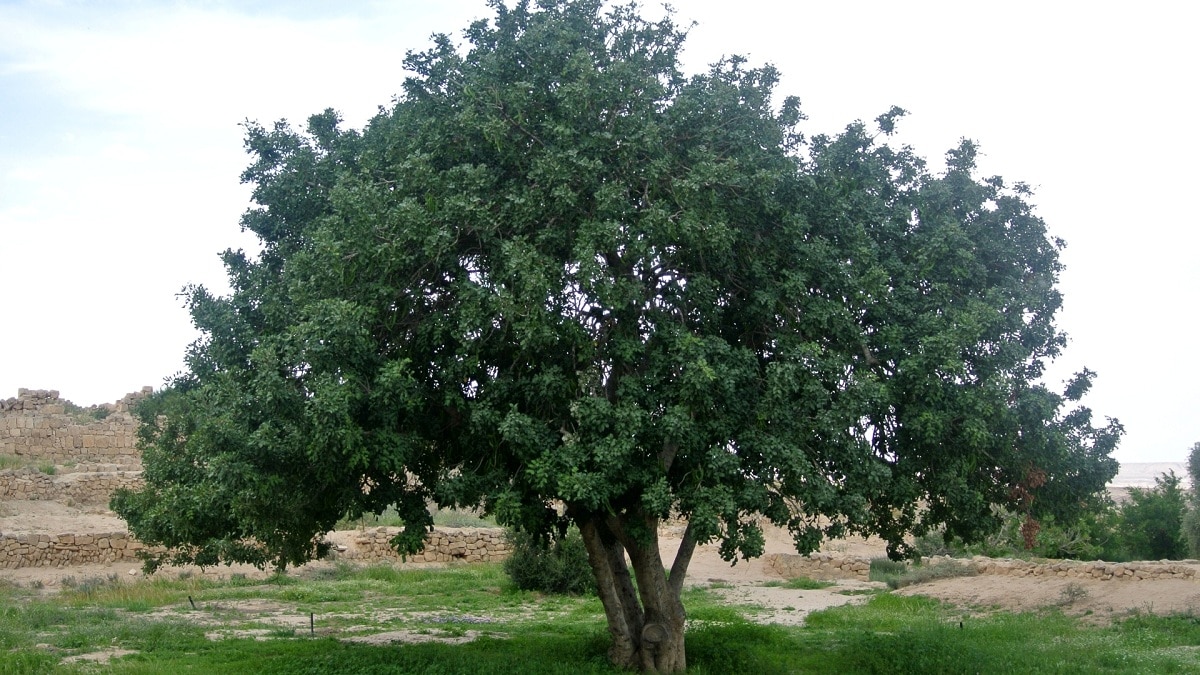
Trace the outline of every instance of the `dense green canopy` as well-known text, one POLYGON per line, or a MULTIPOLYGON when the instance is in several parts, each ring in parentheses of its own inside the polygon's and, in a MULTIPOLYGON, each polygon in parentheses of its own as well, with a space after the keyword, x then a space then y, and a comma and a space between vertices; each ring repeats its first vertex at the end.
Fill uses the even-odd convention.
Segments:
POLYGON ((310 118, 306 132, 247 125, 254 201, 242 224, 261 238, 261 253, 225 252, 232 293, 222 298, 193 287, 188 306, 203 336, 188 352, 187 371, 142 408, 146 487, 113 503, 140 539, 170 546, 180 560, 298 564, 321 552, 320 537, 339 518, 396 506, 409 525, 395 543, 402 550, 417 550, 430 520, 426 505, 481 506, 503 523, 546 533, 570 520, 584 533, 613 631, 617 663, 668 670, 683 667, 679 591, 693 545, 716 540, 728 559, 762 553, 761 517, 792 530, 799 551, 812 551, 824 537, 856 532, 881 535, 901 555, 906 534, 942 527, 969 540, 997 526, 996 503, 1067 518, 1112 477, 1119 424, 1094 428, 1086 408, 1065 409, 1085 391, 1092 375, 1085 372, 1060 396, 1038 384, 1045 364, 1065 342, 1054 326, 1060 247, 1031 208, 1026 187, 974 176, 975 146, 967 141, 948 153, 946 172, 933 175, 913 152, 884 142, 903 112, 896 108, 877 119, 878 132, 854 122, 839 137, 803 136, 798 100, 775 97, 776 71, 731 58, 692 78, 679 73, 678 54, 686 34, 669 21, 647 22, 630 6, 604 12, 596 0, 504 4, 467 30, 465 52, 446 37, 408 58, 403 93, 360 132, 341 128, 332 110, 310 118), (668 580, 657 550, 656 524, 673 513, 687 521, 687 535, 668 580), (638 578, 641 606, 629 583, 626 553, 638 578))

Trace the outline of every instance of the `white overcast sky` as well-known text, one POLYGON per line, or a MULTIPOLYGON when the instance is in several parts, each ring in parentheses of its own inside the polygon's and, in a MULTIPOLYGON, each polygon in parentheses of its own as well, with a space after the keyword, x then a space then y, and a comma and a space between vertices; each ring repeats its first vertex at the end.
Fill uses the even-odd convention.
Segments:
MULTIPOLYGON (((196 336, 176 294, 189 282, 225 289, 219 250, 254 246, 237 225, 249 196, 237 177, 246 164, 240 121, 303 120, 332 106, 355 128, 400 91, 405 51, 426 48, 434 31, 458 36, 471 20, 492 15, 483 0, 366 2, 270 1, 105 2, 0 0, 0 399, 16 395, 18 387, 55 389, 80 405, 111 401, 146 384, 157 387, 181 366, 184 348, 196 336)), ((1066 240, 1060 321, 1072 341, 1048 380, 1054 386, 1085 365, 1100 375, 1086 402, 1099 415, 1119 418, 1129 431, 1116 456, 1123 462, 1179 461, 1200 437, 1200 362, 1196 357, 1199 231, 1194 203, 1200 175, 1195 113, 1200 57, 1196 10, 1184 2, 816 2, 676 0, 678 20, 695 22, 684 58, 692 72, 729 53, 775 64, 783 72, 780 94, 798 94, 808 115, 807 133, 836 132, 855 119, 871 120, 894 104, 910 110, 899 137, 935 163, 964 136, 982 145, 982 171, 1036 186, 1035 202, 1053 234, 1066 240)))

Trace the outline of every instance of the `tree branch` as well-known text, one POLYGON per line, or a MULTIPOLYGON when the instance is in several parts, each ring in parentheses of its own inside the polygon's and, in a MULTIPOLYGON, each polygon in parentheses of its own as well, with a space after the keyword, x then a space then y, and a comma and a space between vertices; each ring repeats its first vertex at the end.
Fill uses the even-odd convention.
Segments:
POLYGON ((691 560, 697 544, 693 536, 693 527, 690 521, 685 530, 670 571, 668 583, 673 594, 678 597, 681 592, 691 560))

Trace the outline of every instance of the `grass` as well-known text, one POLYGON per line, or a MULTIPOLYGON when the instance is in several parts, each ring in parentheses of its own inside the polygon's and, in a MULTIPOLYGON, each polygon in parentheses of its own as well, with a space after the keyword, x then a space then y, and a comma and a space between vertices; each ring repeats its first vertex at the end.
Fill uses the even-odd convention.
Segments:
MULTIPOLYGON (((153 579, 131 582, 107 577, 79 580, 55 597, 12 585, 0 586, 0 673, 93 672, 97 669, 61 663, 65 657, 116 648, 134 651, 99 668, 105 672, 146 674, 179 671, 194 673, 613 673, 604 656, 609 642, 598 600, 514 591, 498 565, 457 566, 439 570, 408 570, 340 565, 320 572, 259 580, 153 579), (466 644, 349 644, 338 638, 402 630, 433 636, 483 635, 466 644)), ((1105 628, 1085 624, 1056 612, 975 616, 926 598, 878 594, 864 604, 813 612, 804 626, 757 625, 746 619, 746 608, 729 605, 705 588, 688 588, 682 598, 688 610, 687 648, 690 673, 1183 673, 1200 671, 1200 617, 1135 615, 1105 628)))
POLYGON ((34 468, 46 475, 54 475, 57 469, 55 465, 51 462, 26 458, 10 455, 0 455, 0 471, 7 470, 14 470, 28 468, 34 468))

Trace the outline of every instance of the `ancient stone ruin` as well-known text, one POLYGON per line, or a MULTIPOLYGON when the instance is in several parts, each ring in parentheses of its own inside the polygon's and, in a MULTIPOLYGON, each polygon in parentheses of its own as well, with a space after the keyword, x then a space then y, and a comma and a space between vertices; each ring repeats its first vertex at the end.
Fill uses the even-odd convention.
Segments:
MULTIPOLYGON (((109 515, 108 529, 61 532, 29 527, 29 519, 23 519, 24 527, 2 526, 0 533, 0 568, 41 567, 64 567, 95 563, 136 562, 144 545, 132 538, 107 508, 112 492, 119 488, 136 488, 141 485, 141 456, 136 444, 136 423, 131 407, 154 390, 145 386, 141 391, 128 394, 115 402, 83 408, 65 400, 54 390, 19 389, 17 397, 0 400, 0 461, 0 505, 0 523, 8 523, 34 502, 55 503, 83 513, 109 515)), ((438 530, 427 535, 425 550, 406 559, 417 562, 483 562, 504 559, 510 551, 501 529, 472 528, 438 530)), ((402 562, 386 542, 396 531, 382 528, 339 537, 336 556, 357 561, 402 562)))

